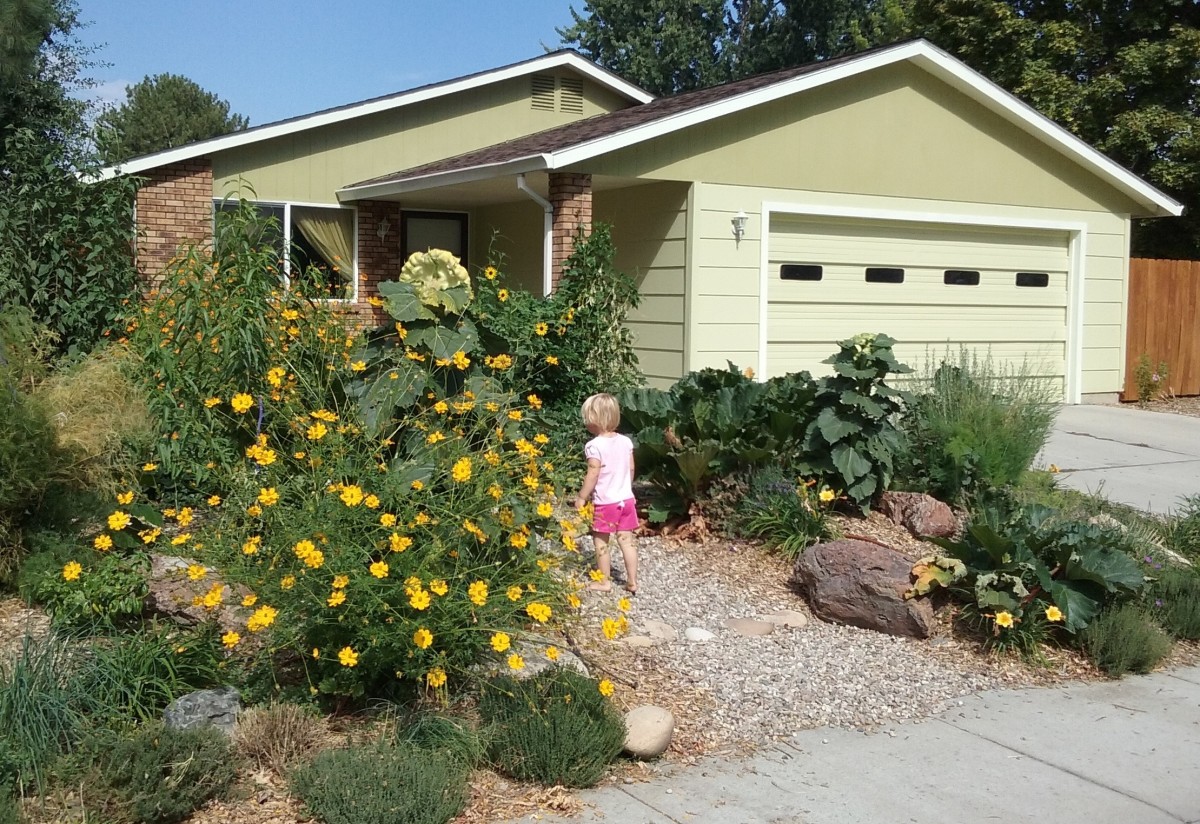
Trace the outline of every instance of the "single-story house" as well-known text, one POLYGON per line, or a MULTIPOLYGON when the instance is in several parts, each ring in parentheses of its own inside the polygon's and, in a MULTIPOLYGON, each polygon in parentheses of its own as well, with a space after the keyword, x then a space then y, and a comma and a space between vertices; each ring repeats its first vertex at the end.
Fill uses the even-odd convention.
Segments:
POLYGON ((311 260, 341 265, 330 295, 366 315, 377 283, 394 277, 410 251, 449 248, 473 269, 484 265, 491 249, 504 254, 507 273, 531 290, 551 290, 581 224, 611 223, 620 267, 636 277, 644 298, 630 321, 644 373, 659 386, 691 370, 733 362, 767 376, 803 369, 819 372, 835 341, 863 331, 885 332, 898 340, 897 353, 912 364, 959 343, 987 350, 997 361, 1029 363, 1060 382, 1067 402, 1114 398, 1123 386, 1131 218, 1179 216, 1182 206, 933 45, 919 40, 658 99, 569 51, 163 151, 104 171, 144 176, 137 202, 139 268, 152 280, 182 241, 206 239, 222 197, 248 183, 259 206, 279 216, 288 242, 311 260))

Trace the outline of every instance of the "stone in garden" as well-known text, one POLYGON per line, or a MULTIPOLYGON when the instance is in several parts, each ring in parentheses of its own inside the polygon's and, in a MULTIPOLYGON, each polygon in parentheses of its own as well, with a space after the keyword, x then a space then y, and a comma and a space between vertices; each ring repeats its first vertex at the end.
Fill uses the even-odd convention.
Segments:
POLYGON ((678 641, 679 636, 677 630, 669 624, 655 620, 649 619, 641 622, 642 628, 648 636, 656 640, 670 642, 678 641))
POLYGON ((657 757, 667 750, 672 738, 674 729, 674 718, 671 712, 663 708, 651 705, 642 705, 625 714, 626 736, 624 750, 637 758, 648 759, 657 757))
POLYGON ((910 587, 911 560, 889 548, 859 540, 842 540, 812 546, 796 561, 791 581, 807 596, 813 614, 826 621, 860 627, 898 636, 929 638, 935 627, 934 613, 928 599, 916 598, 906 600, 903 595, 910 587))
POLYGON ((229 735, 233 734, 237 716, 241 709, 240 695, 234 687, 224 687, 218 689, 202 690, 190 693, 175 700, 164 711, 163 719, 166 726, 178 729, 189 729, 209 725, 214 726, 229 735))
POLYGON ((514 641, 510 649, 495 659, 482 662, 471 668, 483 677, 502 675, 512 676, 518 680, 525 680, 555 666, 572 669, 586 677, 591 677, 588 668, 580 658, 551 639, 537 638, 514 641), (513 653, 520 655, 526 665, 520 670, 515 671, 507 666, 507 657, 513 653), (559 652, 554 662, 547 658, 545 653, 548 646, 555 646, 559 652))
POLYGON ((146 609, 152 613, 163 616, 182 626, 193 626, 215 618, 222 631, 240 631, 244 629, 244 620, 240 619, 238 608, 232 603, 235 598, 239 600, 247 592, 241 591, 235 593, 210 571, 205 577, 197 581, 189 580, 187 570, 192 561, 179 557, 151 554, 150 574, 147 581, 148 593, 145 599, 146 609), (202 597, 217 583, 222 584, 222 607, 211 611, 192 602, 198 597, 202 597))
POLYGON ((774 631, 776 625, 770 622, 746 618, 730 618, 724 620, 723 625, 741 635, 750 637, 767 635, 774 631))
POLYGON ((695 642, 706 642, 711 640, 715 637, 714 633, 702 628, 696 627, 688 627, 683 634, 688 641, 695 642))
POLYGON ((655 646, 658 642, 652 637, 640 635, 629 635, 620 640, 627 646, 633 648, 647 648, 655 646))
POLYGON ((780 611, 764 616, 763 620, 784 628, 802 628, 806 626, 808 622, 808 617, 804 613, 794 610, 780 610, 780 611))
POLYGON ((885 492, 881 498, 880 511, 898 525, 902 525, 912 534, 917 537, 935 537, 950 538, 956 533, 958 526, 957 520, 948 505, 926 494, 911 492, 885 492))

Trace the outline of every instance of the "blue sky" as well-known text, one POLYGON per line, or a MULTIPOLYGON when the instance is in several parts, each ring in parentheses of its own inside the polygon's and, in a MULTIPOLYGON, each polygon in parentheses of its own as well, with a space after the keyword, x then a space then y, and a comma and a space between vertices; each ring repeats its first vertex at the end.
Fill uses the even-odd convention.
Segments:
MULTIPOLYGON (((124 100, 124 88, 151 74, 182 74, 227 101, 255 125, 410 88, 538 56, 561 42, 554 28, 570 24, 572 0, 283 0, 77 0, 82 21, 90 24, 79 32, 81 42, 99 47, 95 59, 109 64, 91 72, 100 85, 88 94, 104 103, 124 100)), ((582 0, 574 0, 575 9, 583 8, 582 0)))

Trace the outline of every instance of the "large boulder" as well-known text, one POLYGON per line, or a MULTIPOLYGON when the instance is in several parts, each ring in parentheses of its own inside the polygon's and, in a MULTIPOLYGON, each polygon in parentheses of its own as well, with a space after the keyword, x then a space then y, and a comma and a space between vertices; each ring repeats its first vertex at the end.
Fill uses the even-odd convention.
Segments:
POLYGON ((231 686, 218 689, 202 690, 190 693, 175 700, 165 709, 163 719, 166 726, 178 729, 189 729, 202 726, 214 726, 229 735, 233 734, 238 714, 242 707, 238 691, 231 686))
POLYGON ((244 631, 246 609, 240 608, 240 600, 248 591, 241 588, 234 590, 209 571, 202 580, 192 581, 187 573, 191 561, 179 557, 155 554, 151 556, 150 574, 147 582, 148 592, 145 601, 146 607, 151 613, 165 617, 182 626, 193 626, 215 619, 222 631, 244 631), (213 611, 197 603, 216 583, 221 586, 222 604, 213 611))
POLYGON ((957 519, 948 505, 924 493, 908 492, 886 492, 881 496, 880 511, 895 523, 904 527, 916 537, 929 537, 950 538, 956 533, 958 526, 957 519))
POLYGON ((904 599, 904 593, 911 585, 911 561, 891 548, 857 540, 843 540, 811 546, 795 563, 792 582, 804 592, 815 615, 822 620, 860 627, 898 636, 928 638, 936 625, 932 608, 926 599, 904 599))
POLYGON ((638 759, 649 759, 659 757, 668 747, 672 739, 674 728, 674 718, 671 712, 663 708, 651 705, 643 705, 629 711, 625 716, 626 734, 624 750, 638 759))

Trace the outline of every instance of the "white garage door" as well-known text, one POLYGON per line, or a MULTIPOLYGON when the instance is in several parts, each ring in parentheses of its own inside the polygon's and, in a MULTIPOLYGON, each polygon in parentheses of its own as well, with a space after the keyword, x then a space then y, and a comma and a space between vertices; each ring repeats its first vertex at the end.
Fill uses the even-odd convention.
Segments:
POLYGON ((823 375, 829 368, 819 362, 833 353, 835 342, 861 332, 883 332, 896 339, 899 359, 916 367, 962 343, 999 362, 1017 367, 1024 362, 1032 372, 1066 382, 1068 313, 1068 234, 1063 232, 772 214, 768 252, 766 369, 768 377, 805 369, 823 375))

